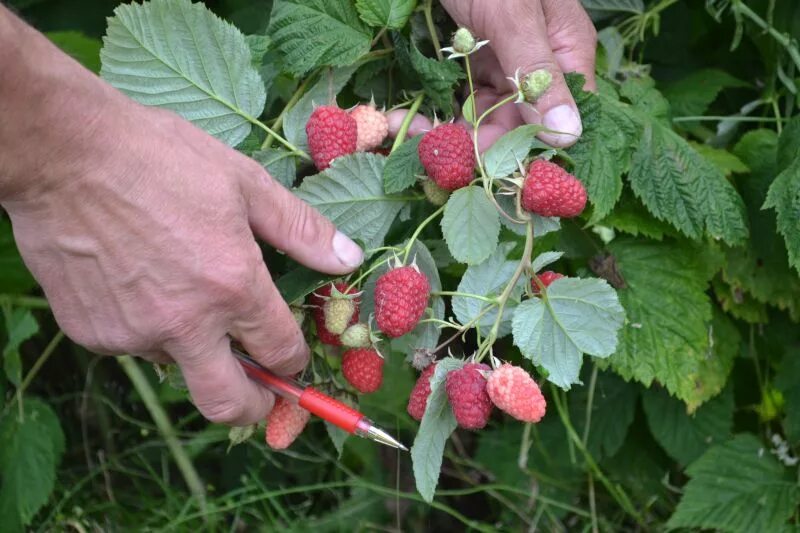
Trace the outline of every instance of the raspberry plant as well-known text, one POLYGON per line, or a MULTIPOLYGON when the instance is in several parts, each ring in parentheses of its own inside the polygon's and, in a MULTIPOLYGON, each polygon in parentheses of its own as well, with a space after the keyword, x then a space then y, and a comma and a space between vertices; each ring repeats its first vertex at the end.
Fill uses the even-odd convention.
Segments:
MULTIPOLYGON (((108 22, 101 53, 101 77, 144 105, 168 108, 261 164, 273 177, 324 214, 365 249, 366 263, 350 276, 330 280, 265 249, 275 281, 302 324, 314 356, 302 379, 361 408, 413 441, 410 470, 421 499, 443 505, 451 519, 485 531, 493 524, 573 524, 602 529, 670 527, 769 531, 798 524, 797 452, 800 441, 800 336, 800 118, 796 117, 800 27, 775 25, 800 18, 798 7, 737 0, 625 2, 586 0, 599 26, 598 92, 585 92, 583 76, 570 72, 566 78, 582 114, 584 134, 569 150, 553 149, 535 138, 542 126, 518 126, 481 154, 474 131, 503 104, 527 105, 544 95, 553 79, 547 71, 514 73, 515 91, 482 114, 475 109, 472 54, 491 43, 451 24, 431 0, 274 0, 267 23, 247 33, 190 0, 152 0, 118 7, 108 22), (729 38, 745 60, 671 63, 658 48, 702 47, 658 28, 684 28, 689 15, 717 38, 729 38), (441 502, 452 500, 436 489, 443 477, 496 481, 489 501, 503 508, 478 523, 441 502), (418 111, 437 121, 433 131, 409 137, 411 118, 418 111), (411 112, 389 139, 387 113, 403 109, 411 112)), ((25 486, 20 462, 0 452, 0 516, 13 532, 28 524, 54 488, 53 475, 64 450, 64 433, 50 404, 24 393, 22 344, 40 330, 32 310, 47 303, 26 295, 34 286, 9 241, 9 223, 0 220, 6 346, 2 354, 7 382, 19 391, 1 412, 0 444, 24 458, 29 441, 39 462, 25 486)), ((267 421, 266 440, 274 448, 305 445, 303 409, 281 404, 267 421)), ((333 427, 307 438, 314 457, 369 453, 333 427)), ((130 359, 122 366, 142 396, 149 386, 130 359)), ((191 460, 180 459, 181 473, 197 497, 199 490, 191 460)), ((232 443, 259 441, 247 427, 230 432, 232 443)), ((169 367, 163 378, 181 382, 169 367)))

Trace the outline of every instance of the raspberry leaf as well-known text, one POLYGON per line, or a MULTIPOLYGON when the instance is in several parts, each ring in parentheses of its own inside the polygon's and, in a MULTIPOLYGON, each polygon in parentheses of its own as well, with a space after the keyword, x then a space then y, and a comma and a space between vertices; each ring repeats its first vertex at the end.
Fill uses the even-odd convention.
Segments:
POLYGON ((308 146, 307 137, 305 128, 309 118, 313 111, 315 106, 329 104, 331 99, 346 85, 356 70, 355 65, 333 69, 330 74, 324 76, 307 92, 300 99, 287 113, 283 125, 283 131, 288 141, 300 149, 307 150, 308 146))
POLYGON ((0 420, 0 470, 3 474, 0 489, 0 514, 3 518, 4 529, 10 531, 24 531, 24 526, 30 524, 34 515, 47 501, 55 485, 56 469, 64 452, 64 437, 57 415, 47 404, 37 398, 25 396, 22 414, 16 409, 9 410, 0 420))
POLYGON ((605 280, 593 279, 562 278, 555 281, 547 288, 545 299, 534 298, 524 301, 516 310, 513 321, 513 334, 514 344, 519 347, 523 355, 548 371, 547 379, 561 388, 569 389, 572 384, 580 382, 579 377, 583 353, 602 358, 608 357, 616 350, 618 342, 617 335, 624 321, 625 313, 613 288, 605 280))
POLYGON ((748 87, 748 84, 721 70, 713 68, 698 70, 664 87, 663 93, 669 102, 673 116, 695 116, 704 115, 710 104, 715 101, 721 90, 728 88, 748 87))
POLYGON ((629 177, 632 188, 651 213, 661 220, 666 220, 690 238, 699 239, 705 233, 716 239, 720 239, 729 244, 738 244, 744 241, 748 235, 748 230, 744 217, 744 205, 740 196, 718 168, 693 150, 685 140, 659 122, 648 118, 645 123, 640 143, 632 159, 629 177))
MULTIPOLYGON (((488 259, 480 264, 468 267, 458 287, 458 292, 466 294, 472 294, 489 297, 499 295, 511 278, 519 262, 507 260, 508 255, 515 246, 511 243, 505 243, 500 245, 488 259)), ((489 303, 479 299, 461 296, 454 296, 452 300, 453 311, 461 324, 467 324, 485 308, 489 303)), ((498 333, 498 338, 507 335, 511 332, 511 321, 524 287, 524 280, 520 280, 515 287, 510 300, 506 305, 498 333)), ((495 308, 485 314, 478 322, 478 326, 483 334, 488 333, 497 317, 497 309, 495 308)))
POLYGON ((615 240, 609 247, 626 287, 618 291, 619 298, 625 310, 629 322, 622 331, 618 350, 608 361, 612 368, 625 379, 635 379, 648 386, 655 380, 663 384, 669 392, 685 402, 692 411, 705 401, 720 392, 731 367, 735 351, 724 339, 735 340, 738 334, 727 321, 721 319, 711 328, 712 308, 706 292, 710 273, 704 257, 691 247, 674 244, 662 244, 625 238, 615 240), (708 340, 714 339, 713 347, 708 340))
POLYGON ((292 154, 285 150, 279 149, 267 149, 254 152, 251 157, 263 166, 266 171, 277 181, 287 188, 292 187, 296 178, 296 164, 295 159, 292 154))
POLYGON ((417 490, 426 502, 432 502, 439 477, 444 449, 446 442, 453 430, 458 426, 448 401, 445 387, 446 375, 451 371, 460 369, 466 362, 453 358, 445 358, 438 362, 434 373, 431 377, 431 392, 429 396, 425 412, 411 450, 413 469, 417 490))
POLYGON ((790 263, 800 274, 800 155, 791 165, 778 176, 770 187, 764 207, 774 209, 777 214, 777 229, 784 238, 790 263))
POLYGON ((353 155, 337 158, 325 172, 306 178, 296 192, 298 196, 317 209, 328 218, 343 232, 353 239, 360 239, 369 248, 380 247, 389 228, 406 201, 405 199, 384 195, 382 176, 386 158, 378 155, 366 153, 358 153, 353 155))
POLYGON ((414 185, 420 175, 424 175, 425 171, 419 158, 418 151, 418 146, 422 138, 421 134, 406 141, 402 144, 393 152, 389 155, 383 173, 384 187, 387 194, 398 193, 414 185))
POLYGON ((476 186, 468 186, 453 192, 446 205, 441 224, 444 236, 453 257, 460 262, 472 265, 480 263, 489 257, 497 247, 500 227, 499 216, 495 208, 487 197, 483 188, 476 186))
POLYGON ((415 44, 411 43, 409 53, 410 64, 418 76, 421 84, 427 95, 444 115, 453 115, 453 95, 455 84, 465 76, 458 63, 451 61, 440 61, 424 56, 417 48, 415 44))
POLYGON ((393 29, 398 30, 404 27, 413 11, 416 6, 416 0, 356 0, 356 7, 361 18, 364 22, 373 27, 393 29))
POLYGON ((542 126, 536 125, 525 125, 516 128, 500 137, 484 154, 484 165, 488 176, 495 179, 506 177, 519 169, 519 164, 523 162, 533 148, 544 150, 551 148, 535 138, 538 133, 546 129, 542 126))
POLYGON ((344 66, 353 64, 356 60, 369 51, 372 36, 370 31, 361 20, 352 2, 348 0, 276 0, 271 16, 269 32, 276 46, 284 56, 284 64, 289 71, 297 75, 302 75, 319 66, 344 66))
POLYGON ((7 334, 7 340, 2 352, 5 375, 12 384, 19 386, 22 379, 22 364, 19 349, 22 343, 39 333, 39 325, 32 313, 26 309, 21 308, 13 309, 4 307, 3 312, 5 320, 5 330, 7 334))
POLYGON ((688 414, 684 403, 670 396, 666 390, 653 388, 643 391, 643 405, 649 427, 654 437, 665 451, 682 465, 688 465, 703 454, 711 446, 725 442, 731 435, 733 425, 734 403, 732 387, 728 387, 721 394, 704 404, 694 414, 688 414))
POLYGON ((535 258, 532 262, 531 267, 534 272, 538 272, 547 266, 559 260, 564 254, 564 252, 544 252, 535 258))
POLYGON ((149 3, 118 6, 109 21, 101 57, 101 77, 141 104, 171 109, 229 145, 236 146, 249 134, 253 120, 262 114, 266 97, 263 81, 252 64, 250 50, 243 34, 232 25, 220 19, 203 5, 185 0, 153 0, 149 3))
POLYGON ((681 528, 692 529, 713 529, 732 532, 767 531, 780 531, 795 511, 800 491, 793 477, 795 473, 784 467, 770 454, 755 436, 748 434, 741 434, 724 443, 711 448, 687 468, 686 472, 691 478, 684 490, 681 500, 666 526, 671 529, 681 528))

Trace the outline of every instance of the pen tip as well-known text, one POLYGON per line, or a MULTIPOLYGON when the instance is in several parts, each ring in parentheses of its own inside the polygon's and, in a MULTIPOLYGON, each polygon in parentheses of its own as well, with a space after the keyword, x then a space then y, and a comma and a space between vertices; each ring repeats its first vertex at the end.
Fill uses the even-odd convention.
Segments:
POLYGON ((366 435, 369 439, 404 451, 408 451, 408 448, 388 434, 388 433, 374 425, 370 425, 366 435))

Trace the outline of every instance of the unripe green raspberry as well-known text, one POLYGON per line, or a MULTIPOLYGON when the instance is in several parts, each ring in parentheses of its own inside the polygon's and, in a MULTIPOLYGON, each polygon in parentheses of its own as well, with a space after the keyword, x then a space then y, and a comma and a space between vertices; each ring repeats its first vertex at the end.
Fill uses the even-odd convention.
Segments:
POLYGON ((299 307, 292 306, 290 309, 292 313, 296 323, 297 323, 298 327, 302 328, 304 321, 305 317, 305 313, 303 309, 299 307))
POLYGON ((423 182, 423 190, 428 200, 433 204, 437 206, 441 206, 445 204, 449 198, 451 192, 439 187, 432 179, 425 179, 423 182))
POLYGON ((339 298, 333 297, 323 304, 323 309, 325 322, 325 326, 329 332, 335 335, 340 335, 346 330, 355 311, 355 304, 350 298, 339 298))
POLYGON ((533 104, 548 90, 552 82, 552 75, 548 70, 540 69, 526 75, 523 79, 520 85, 520 89, 525 99, 528 103, 533 104))
POLYGON ((371 343, 369 327, 366 324, 358 323, 348 327, 341 335, 340 340, 343 346, 350 348, 364 348, 369 347, 371 343))
POLYGON ((469 54, 474 50, 477 43, 475 38, 471 32, 466 28, 461 27, 457 30, 453 36, 452 47, 455 52, 462 54, 469 54))

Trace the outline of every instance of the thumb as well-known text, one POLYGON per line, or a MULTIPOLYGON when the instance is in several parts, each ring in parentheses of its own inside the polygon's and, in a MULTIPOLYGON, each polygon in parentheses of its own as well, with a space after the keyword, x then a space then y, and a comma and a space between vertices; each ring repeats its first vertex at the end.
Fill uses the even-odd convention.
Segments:
POLYGON ((244 189, 248 199, 249 221, 254 233, 268 243, 304 265, 318 271, 331 274, 343 274, 351 272, 363 262, 363 252, 359 246, 335 227, 333 223, 324 217, 316 210, 295 196, 288 190, 262 170, 247 180, 244 189))
POLYGON ((493 26, 503 29, 489 36, 491 45, 503 70, 509 76, 513 76, 518 70, 521 76, 543 68, 552 74, 552 85, 533 105, 526 103, 520 104, 519 109, 524 121, 531 124, 540 124, 553 131, 539 134, 541 140, 555 147, 566 147, 576 143, 582 132, 582 125, 578 109, 567 86, 563 73, 553 53, 549 39, 544 15, 540 2, 517 3, 519 12, 507 17, 503 24, 497 24, 493 26))

